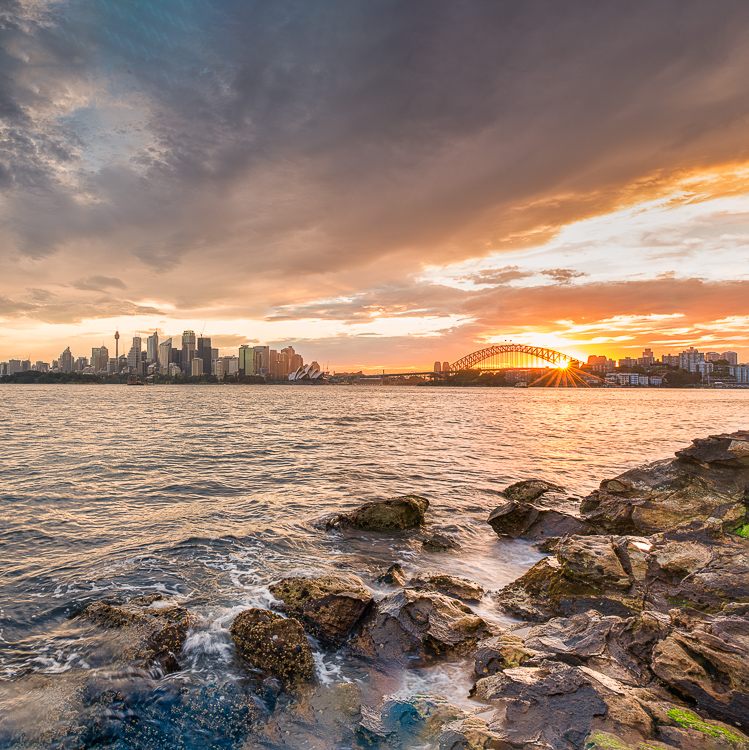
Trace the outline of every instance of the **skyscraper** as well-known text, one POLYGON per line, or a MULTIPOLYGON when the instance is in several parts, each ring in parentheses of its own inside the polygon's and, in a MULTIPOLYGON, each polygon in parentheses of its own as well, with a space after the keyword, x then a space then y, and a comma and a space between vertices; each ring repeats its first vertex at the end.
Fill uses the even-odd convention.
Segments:
POLYGON ((140 337, 134 335, 132 342, 132 346, 127 357, 127 366, 129 370, 139 373, 142 355, 142 342, 140 337))
POLYGON ((196 355, 196 336, 193 330, 185 330, 182 335, 182 349, 181 366, 184 373, 191 373, 191 361, 196 355))
POLYGON ((210 374, 212 370, 211 364, 212 362, 212 352, 211 337, 198 337, 197 342, 197 357, 203 361, 203 369, 201 374, 210 374))
POLYGON ((168 369, 172 359, 172 339, 168 338, 159 345, 158 350, 158 358, 161 374, 168 374, 168 369))
POLYGON ((73 365, 74 361, 72 353, 70 351, 69 347, 67 347, 60 356, 60 370, 63 372, 73 372, 73 365))
POLYGON ((252 375, 254 368, 254 349, 247 344, 239 346, 239 374, 244 375, 252 375))
POLYGON ((154 330, 154 333, 147 338, 147 362, 152 363, 157 362, 158 358, 158 351, 159 343, 158 332, 154 330))

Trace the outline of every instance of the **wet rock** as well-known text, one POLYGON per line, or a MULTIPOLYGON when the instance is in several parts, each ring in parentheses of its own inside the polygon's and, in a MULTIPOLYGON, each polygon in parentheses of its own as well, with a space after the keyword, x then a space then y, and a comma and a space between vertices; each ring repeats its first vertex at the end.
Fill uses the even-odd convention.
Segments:
POLYGON ((594 731, 614 731, 634 746, 652 735, 653 722, 636 697, 625 690, 616 682, 587 667, 575 667, 559 663, 545 663, 536 667, 516 667, 479 680, 471 691, 471 696, 499 708, 495 717, 488 725, 517 747, 544 747, 577 749, 583 747, 586 738, 594 731))
POLYGON ((90 605, 82 612, 82 616, 101 626, 112 628, 126 628, 132 631, 136 637, 133 645, 126 657, 159 664, 166 673, 172 673, 181 669, 177 656, 181 652, 188 630, 196 625, 197 619, 190 612, 173 601, 158 594, 135 598, 124 604, 112 604, 97 602, 90 605))
POLYGON ((603 533, 650 535, 659 532, 668 531, 695 521, 714 524, 727 531, 734 531, 746 525, 749 481, 749 433, 742 431, 695 441, 692 446, 676 453, 677 458, 658 461, 632 469, 614 478, 601 482, 600 488, 583 500, 581 507, 582 518, 603 533))
POLYGON ((408 582, 409 587, 434 591, 458 599, 469 602, 478 602, 482 599, 485 592, 484 588, 478 584, 466 578, 437 573, 425 572, 414 577, 408 582))
POLYGON ((446 535, 439 533, 434 533, 422 541, 422 547, 425 551, 434 552, 440 552, 444 551, 457 550, 461 548, 460 544, 452 538, 446 535))
POLYGON ((351 527, 362 530, 379 531, 403 530, 417 527, 424 523, 425 513, 429 506, 429 501, 425 498, 414 495, 408 495, 366 503, 347 514, 338 514, 324 518, 317 522, 316 526, 325 530, 340 529, 351 527))
POLYGON ((487 521, 496 533, 500 536, 538 541, 551 537, 559 537, 570 534, 583 535, 594 533, 594 529, 587 523, 577 516, 552 509, 539 508, 533 504, 513 501, 509 501, 497 507, 490 515, 487 521))
POLYGON ((391 585, 402 586, 406 585, 407 577, 401 565, 397 563, 393 563, 388 569, 378 576, 376 580, 377 582, 391 585))
POLYGON ((543 495, 550 492, 555 493, 565 493, 565 488, 543 480, 533 479, 520 481, 509 486, 502 493, 508 500, 522 503, 534 501, 543 495))
POLYGON ((479 717, 472 716, 464 719, 446 724, 438 738, 439 750, 510 750, 513 746, 501 735, 491 730, 487 722, 479 717))
POLYGON ((404 589, 384 598, 364 622, 360 635, 348 642, 353 653, 363 657, 392 659, 397 661, 410 660, 422 661, 449 655, 467 653, 483 638, 492 634, 490 626, 467 606, 449 597, 433 592, 404 589))
POLYGON ((237 651, 255 667, 264 673, 277 678, 287 685, 309 680, 314 676, 314 662, 311 649, 301 624, 294 618, 283 619, 280 615, 266 610, 250 609, 239 613, 231 624, 230 631, 237 651))
POLYGON ((677 694, 692 700, 713 717, 745 728, 749 727, 749 605, 730 607, 718 614, 704 614, 687 610, 673 612, 676 627, 667 638, 659 642, 653 650, 652 671, 677 694))
POLYGON ((284 612, 300 621, 306 630, 328 644, 337 647, 341 645, 373 604, 373 599, 358 577, 350 576, 346 579, 333 576, 326 576, 315 578, 284 578, 278 583, 270 586, 271 593, 282 602, 284 612))

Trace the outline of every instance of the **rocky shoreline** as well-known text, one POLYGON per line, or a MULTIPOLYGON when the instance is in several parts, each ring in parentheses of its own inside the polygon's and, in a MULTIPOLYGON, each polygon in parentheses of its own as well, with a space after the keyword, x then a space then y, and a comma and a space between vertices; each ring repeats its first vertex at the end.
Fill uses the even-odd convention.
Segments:
MULTIPOLYGON (((680 748, 749 750, 749 430, 697 439, 673 458, 644 465, 602 482, 599 489, 577 504, 562 487, 538 479, 508 486, 487 521, 499 536, 529 540, 549 554, 516 581, 488 595, 496 608, 519 621, 505 628, 486 620, 470 607, 486 595, 479 584, 436 571, 408 578, 397 563, 381 573, 378 582, 392 591, 377 601, 359 578, 349 575, 283 579, 270 586, 277 612, 248 608, 237 615, 230 629, 236 652, 252 676, 266 712, 250 701, 243 705, 245 726, 253 728, 243 748, 394 748, 433 747, 447 750, 680 748), (461 658, 473 662, 472 713, 432 694, 400 699, 387 695, 387 673, 461 658), (367 669, 372 690, 353 681, 327 686, 315 680, 314 649, 341 652, 367 669)), ((157 675, 180 670, 180 651, 193 620, 189 611, 157 595, 121 604, 92 604, 81 615, 98 625, 132 633, 132 660, 157 675)), ((315 524, 320 533, 386 531, 420 535, 425 549, 461 555, 451 536, 423 532, 430 501, 415 494, 366 504, 351 512, 321 519, 315 524)))

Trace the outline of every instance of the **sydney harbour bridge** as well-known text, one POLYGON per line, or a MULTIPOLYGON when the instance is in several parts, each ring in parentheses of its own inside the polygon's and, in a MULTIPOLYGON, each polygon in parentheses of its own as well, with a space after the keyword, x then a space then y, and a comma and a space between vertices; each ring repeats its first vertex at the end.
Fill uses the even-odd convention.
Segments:
POLYGON ((580 362, 569 355, 547 348, 514 343, 505 343, 480 349, 461 358, 436 372, 412 372, 390 373, 362 376, 366 379, 377 379, 414 376, 428 376, 436 378, 442 378, 472 373, 478 376, 484 373, 515 372, 519 384, 553 387, 590 387, 591 381, 607 385, 602 379, 580 371, 580 362))

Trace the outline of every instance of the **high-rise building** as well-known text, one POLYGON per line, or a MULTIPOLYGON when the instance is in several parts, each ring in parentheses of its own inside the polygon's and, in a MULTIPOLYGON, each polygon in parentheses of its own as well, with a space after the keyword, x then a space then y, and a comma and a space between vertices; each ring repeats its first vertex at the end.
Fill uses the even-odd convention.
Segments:
POLYGON ((737 352, 731 351, 726 351, 721 354, 721 359, 727 360, 730 366, 737 366, 738 362, 738 356, 737 352))
POLYGON ((191 362, 191 369, 190 371, 192 376, 195 377, 203 375, 203 361, 200 357, 194 357, 191 362))
POLYGON ((195 331, 187 330, 182 333, 182 354, 181 359, 182 371, 186 373, 191 372, 191 361, 196 355, 196 336, 194 332, 195 331))
POLYGON ((661 357, 661 362, 665 365, 674 366, 678 367, 680 362, 679 355, 675 355, 663 354, 661 357))
POLYGON ((101 347, 96 347, 92 348, 91 362, 90 363, 95 372, 99 372, 104 370, 107 368, 109 361, 109 353, 106 346, 102 345, 101 347))
POLYGON ((168 374, 168 369, 169 365, 172 361, 172 339, 169 338, 159 344, 158 351, 158 361, 162 374, 168 374))
POLYGON ((655 361, 655 356, 650 348, 646 348, 643 352, 642 358, 638 359, 638 364, 647 367, 653 365, 655 361))
POLYGON ((211 338, 209 337, 199 337, 197 340, 197 356, 202 360, 203 366, 203 370, 201 374, 211 374, 212 351, 211 338))
POLYGON ((154 330, 154 333, 147 338, 147 351, 146 358, 149 363, 154 363, 158 361, 158 353, 159 341, 158 332, 154 330))
MULTIPOLYGON (((245 376, 253 374, 254 364, 254 350, 250 345, 247 344, 241 345, 239 349, 238 360, 239 373, 245 376)), ((228 372, 224 370, 224 374, 228 374, 228 372)))
POLYGON ((142 342, 140 337, 134 336, 132 341, 132 345, 127 357, 127 368, 131 371, 138 373, 140 372, 140 368, 142 356, 142 342))
POLYGON ((15 359, 10 359, 8 363, 7 370, 7 374, 10 375, 23 371, 22 370, 21 360, 15 359))
POLYGON ((270 348, 267 346, 254 346, 254 359, 253 374, 258 375, 265 375, 269 374, 270 368, 270 348))
POLYGON ((697 350, 693 346, 679 354, 679 368, 691 372, 697 372, 697 364, 705 361, 705 355, 697 350))
POLYGON ((721 354, 717 352, 706 352, 704 356, 705 357, 704 362, 714 362, 722 358, 721 354))
POLYGON ((59 367, 62 372, 72 372, 73 370, 74 361, 72 353, 70 351, 69 346, 60 354, 59 367))

